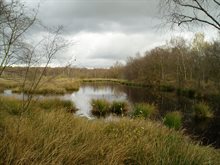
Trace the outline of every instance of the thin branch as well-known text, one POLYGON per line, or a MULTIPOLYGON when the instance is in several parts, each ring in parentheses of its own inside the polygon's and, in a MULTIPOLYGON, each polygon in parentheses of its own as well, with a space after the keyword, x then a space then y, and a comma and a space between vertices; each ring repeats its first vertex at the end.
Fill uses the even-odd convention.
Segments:
MULTIPOLYGON (((218 26, 219 27, 218 30, 220 27, 220 23, 209 13, 208 12, 208 11, 204 9, 200 3, 199 4, 198 0, 194 0, 198 5, 200 7, 201 11, 203 11, 212 21, 213 19, 213 23, 214 21, 218 26)), ((207 22, 209 21, 205 21, 205 23, 207 22)), ((204 21, 203 20, 203 22, 204 22, 204 21)), ((209 22, 209 24, 210 24, 210 23, 209 22)))
POLYGON ((220 2, 216 1, 218 0, 213 0, 216 4, 220 6, 220 2))

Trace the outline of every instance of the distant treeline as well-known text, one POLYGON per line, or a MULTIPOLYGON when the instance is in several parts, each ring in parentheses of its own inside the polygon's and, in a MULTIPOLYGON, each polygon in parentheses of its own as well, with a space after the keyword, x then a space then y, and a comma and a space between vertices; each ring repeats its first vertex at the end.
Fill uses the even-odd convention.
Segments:
MULTIPOLYGON (((220 36, 218 39, 211 41, 206 41, 203 33, 197 33, 191 42, 187 41, 181 37, 177 37, 170 40, 166 45, 158 47, 144 53, 144 55, 136 55, 136 57, 130 57, 127 61, 126 65, 123 65, 117 62, 115 65, 108 69, 93 69, 81 68, 63 67, 51 68, 49 67, 46 69, 45 76, 62 76, 74 78, 105 78, 126 79, 130 81, 138 82, 148 84, 159 84, 157 85, 167 84, 175 86, 180 88, 191 87, 198 89, 204 89, 207 87, 212 87, 220 89, 220 36)), ((23 74, 25 71, 25 69, 21 67, 9 67, 5 70, 4 75, 18 76, 23 74)), ((34 70, 40 68, 31 68, 34 74, 34 70)))
MULTIPOLYGON (((87 78, 111 78, 122 79, 123 72, 122 71, 124 68, 124 66, 119 66, 117 67, 115 66, 108 69, 99 68, 93 69, 84 68, 64 67, 47 67, 44 76, 49 77, 47 76, 56 77, 61 77, 78 78, 82 79, 87 78)), ((7 67, 4 72, 3 75, 5 77, 23 77, 26 71, 26 68, 22 67, 7 67)), ((45 68, 37 67, 32 67, 28 69, 31 71, 29 72, 35 73, 35 70, 40 71, 44 69, 45 68)))

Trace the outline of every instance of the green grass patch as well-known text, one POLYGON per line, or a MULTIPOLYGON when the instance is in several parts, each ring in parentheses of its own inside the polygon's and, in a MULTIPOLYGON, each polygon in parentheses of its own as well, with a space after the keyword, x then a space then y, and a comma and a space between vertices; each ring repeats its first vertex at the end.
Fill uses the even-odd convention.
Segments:
POLYGON ((146 119, 147 118, 149 118, 156 114, 156 109, 155 105, 146 103, 137 103, 139 104, 135 104, 133 110, 133 114, 131 114, 135 117, 142 117, 146 119))
POLYGON ((108 114, 110 113, 110 104, 107 100, 103 99, 93 99, 91 102, 92 109, 91 112, 94 116, 100 117, 104 117, 108 114))
POLYGON ((182 122, 182 116, 180 112, 176 111, 172 112, 169 112, 165 115, 164 120, 164 122, 163 120, 164 124, 170 128, 173 128, 177 130, 181 128, 182 122))
POLYGON ((212 115, 214 115, 212 110, 211 108, 207 103, 203 102, 200 102, 198 103, 193 106, 193 113, 194 117, 201 119, 206 118, 210 118, 214 116, 212 115))
POLYGON ((119 115, 126 115, 126 114, 129 110, 128 103, 123 101, 113 101, 110 107, 111 114, 112 113, 119 115))

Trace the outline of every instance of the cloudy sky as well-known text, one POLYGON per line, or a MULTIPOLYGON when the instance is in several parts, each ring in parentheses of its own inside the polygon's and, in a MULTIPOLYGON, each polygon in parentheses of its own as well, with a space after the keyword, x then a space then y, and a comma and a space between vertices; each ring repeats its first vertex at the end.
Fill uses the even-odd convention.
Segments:
MULTIPOLYGON (((112 65, 117 61, 125 63, 129 56, 134 56, 138 51, 142 54, 146 51, 163 44, 172 37, 177 35, 189 39, 193 37, 193 32, 189 31, 172 31, 165 27, 161 28, 162 21, 158 13, 158 0, 22 0, 26 5, 34 8, 40 3, 40 7, 38 17, 44 24, 51 27, 60 25, 64 25, 64 38, 74 41, 75 44, 58 56, 57 60, 53 61, 53 65, 64 65, 71 60, 72 66, 93 68, 96 67, 102 67, 106 68, 112 65)), ((33 37, 39 36, 42 32, 39 30, 34 30, 33 37)))

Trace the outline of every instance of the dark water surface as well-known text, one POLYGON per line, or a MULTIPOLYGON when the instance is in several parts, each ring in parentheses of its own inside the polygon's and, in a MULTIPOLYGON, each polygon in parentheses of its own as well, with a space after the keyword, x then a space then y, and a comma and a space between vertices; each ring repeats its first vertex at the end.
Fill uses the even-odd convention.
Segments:
MULTIPOLYGON (((83 116, 85 116, 89 118, 93 118, 90 112, 91 111, 91 107, 90 103, 92 99, 104 98, 110 101, 116 100, 125 101, 132 105, 132 104, 142 102, 146 102, 155 104, 158 108, 160 114, 158 118, 162 119, 167 112, 174 111, 181 111, 183 115, 183 128, 187 134, 196 139, 201 141, 203 144, 207 145, 212 144, 215 148, 220 148, 220 98, 209 99, 209 103, 213 109, 215 113, 215 117, 211 119, 201 120, 197 120, 192 117, 191 113, 193 104, 201 100, 190 99, 182 96, 177 96, 176 93, 160 92, 154 90, 154 89, 131 87, 115 84, 93 83, 85 84, 87 83, 81 85, 79 91, 64 95, 60 96, 49 96, 37 95, 40 99, 49 98, 58 98, 66 100, 72 100, 75 104, 78 109, 77 114, 83 116)), ((13 94, 10 90, 6 90, 3 95, 8 96, 13 96, 18 98, 22 98, 24 96, 21 94, 13 94)))

